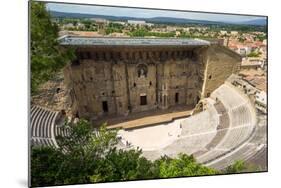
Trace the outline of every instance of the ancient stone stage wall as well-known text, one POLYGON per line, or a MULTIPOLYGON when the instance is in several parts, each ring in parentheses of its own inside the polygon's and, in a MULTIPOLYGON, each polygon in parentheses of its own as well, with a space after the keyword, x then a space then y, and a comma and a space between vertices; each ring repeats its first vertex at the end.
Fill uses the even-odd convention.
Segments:
POLYGON ((216 45, 209 46, 152 46, 132 47, 126 46, 122 47, 110 46, 82 46, 76 47, 76 51, 77 59, 64 69, 65 82, 70 91, 72 111, 74 115, 85 118, 94 119, 104 115, 126 115, 130 113, 145 111, 153 109, 166 109, 172 106, 179 105, 192 105, 196 106, 200 99, 206 96, 223 83, 226 78, 232 73, 236 72, 239 68, 241 60, 239 56, 227 49, 216 45))

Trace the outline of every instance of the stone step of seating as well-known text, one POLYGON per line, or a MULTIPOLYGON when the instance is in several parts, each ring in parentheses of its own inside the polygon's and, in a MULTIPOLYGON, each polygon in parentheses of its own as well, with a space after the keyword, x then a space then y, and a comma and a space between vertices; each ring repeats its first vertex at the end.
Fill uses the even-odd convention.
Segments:
POLYGON ((255 128, 251 135, 249 140, 242 145, 236 149, 230 154, 224 156, 217 160, 205 165, 218 169, 222 169, 230 165, 235 161, 239 160, 243 160, 248 162, 252 162, 255 164, 261 165, 263 169, 267 170, 266 169, 266 155, 268 154, 263 151, 266 146, 266 127, 268 126, 255 126, 255 128))
POLYGON ((162 149, 162 152, 167 154, 170 153, 174 153, 175 151, 178 153, 187 153, 191 154, 196 152, 197 151, 201 150, 205 150, 205 146, 213 139, 216 133, 217 132, 211 132, 209 133, 202 134, 198 134, 191 136, 181 137, 181 138, 176 140, 171 144, 162 149))
POLYGON ((34 125, 34 121, 35 117, 38 117, 36 115, 40 109, 41 108, 33 107, 31 112, 30 119, 30 126, 31 136, 33 136, 34 125))
POLYGON ((45 110, 44 109, 40 115, 39 113, 39 117, 37 123, 35 120, 35 124, 37 124, 36 129, 35 135, 33 136, 37 137, 41 137, 42 135, 41 136, 42 127, 44 126, 44 122, 49 112, 50 111, 45 110))
POLYGON ((184 119, 181 123, 182 131, 181 135, 184 136, 196 134, 201 134, 205 132, 208 132, 215 131, 218 125, 218 116, 217 111, 213 108, 215 107, 211 107, 200 113, 190 117, 185 120, 184 119))
POLYGON ((212 140, 207 146, 206 144, 206 148, 209 150, 216 147, 222 140, 225 136, 228 130, 227 129, 223 129, 218 131, 217 132, 215 136, 212 140))
POLYGON ((219 124, 217 128, 217 130, 228 128, 230 123, 229 116, 226 112, 225 114, 222 114, 219 118, 219 124))
POLYGON ((39 108, 37 112, 36 112, 32 118, 31 122, 32 130, 32 136, 36 136, 37 135, 37 131, 39 125, 40 126, 38 123, 39 118, 40 118, 42 113, 43 113, 44 110, 41 108, 39 108))
POLYGON ((199 150, 191 154, 195 157, 196 158, 197 158, 202 155, 208 152, 208 150, 199 150))
POLYGON ((32 142, 38 145, 43 145, 50 146, 50 144, 55 145, 56 145, 54 142, 52 137, 55 126, 55 122, 59 113, 42 107, 36 106, 35 105, 31 107, 31 122, 30 120, 31 136, 32 142))
POLYGON ((244 160, 248 158, 249 156, 253 155, 256 151, 255 152, 255 147, 249 145, 245 145, 237 151, 233 153, 230 154, 232 155, 226 155, 220 160, 219 161, 208 164, 206 165, 214 168, 219 169, 223 169, 232 164, 233 164, 234 161, 240 160, 244 160))
POLYGON ((217 110, 218 114, 222 114, 226 113, 226 109, 225 108, 221 102, 218 102, 214 104, 215 109, 217 110))
POLYGON ((51 137, 52 128, 53 127, 48 125, 52 125, 53 121, 55 120, 56 112, 50 112, 48 115, 44 125, 43 136, 46 137, 51 137))
POLYGON ((230 113, 230 114, 232 118, 232 127, 238 126, 245 125, 252 123, 251 113, 248 105, 243 105, 241 106, 240 106, 236 108, 231 110, 230 113))
POLYGON ((224 140, 219 144, 218 144, 216 148, 221 149, 230 150, 238 146, 242 143, 248 138, 249 138, 251 134, 254 129, 254 127, 252 126, 244 126, 237 128, 228 130, 228 131, 227 135, 226 135, 224 140))
MULTIPOLYGON (((224 84, 221 86, 211 94, 211 98, 216 99, 216 103, 214 105, 215 110, 216 110, 219 117, 219 122, 217 127, 215 136, 208 143, 204 149, 197 148, 199 149, 193 153, 198 161, 204 164, 217 164, 216 168, 223 165, 223 163, 217 163, 223 160, 225 164, 224 165, 228 164, 235 159, 239 159, 239 156, 245 159, 256 152, 248 148, 241 150, 241 153, 235 151, 238 151, 246 145, 248 145, 253 135, 255 128, 255 119, 254 114, 251 113, 252 107, 246 97, 241 95, 236 89, 231 87, 226 84, 224 84)), ((202 124, 204 124, 202 119, 197 119, 202 124)), ((257 135, 257 139, 262 138, 257 135)), ((187 131, 183 129, 185 132, 187 131)))
POLYGON ((259 144, 266 143, 267 138, 266 138, 264 133, 268 132, 267 131, 267 126, 258 126, 255 131, 255 134, 254 135, 249 142, 252 143, 259 144))
POLYGON ((260 151, 255 152, 252 156, 247 159, 246 158, 246 162, 253 164, 255 164, 259 166, 262 170, 266 170, 267 168, 267 162, 265 161, 269 160, 267 158, 267 148, 265 145, 264 147, 259 150, 260 151))
POLYGON ((67 127, 60 127, 56 126, 55 129, 54 134, 55 132, 55 136, 68 136, 69 135, 69 131, 67 127))
POLYGON ((227 152, 224 150, 218 150, 214 149, 210 151, 205 153, 205 154, 202 155, 197 158, 197 161, 204 164, 209 162, 210 161, 215 159, 219 157, 225 153, 227 152))
POLYGON ((51 131, 52 125, 54 122, 56 117, 56 113, 58 112, 54 112, 44 109, 41 108, 36 115, 36 116, 32 122, 32 127, 33 131, 32 132, 32 136, 39 137, 51 137, 51 131))
POLYGON ((30 114, 35 113, 33 112, 37 109, 36 106, 32 106, 31 105, 30 114))
POLYGON ((254 129, 254 126, 242 126, 244 127, 240 127, 231 129, 225 129, 224 132, 219 131, 216 135, 216 136, 212 141, 212 142, 205 147, 208 149, 211 149, 207 152, 201 156, 198 157, 198 161, 203 163, 207 163, 216 159, 229 152, 233 150, 239 146, 247 140, 251 135, 254 129), (220 132, 227 135, 222 136, 223 138, 224 139, 219 139, 215 141, 219 136, 218 137, 219 133, 220 132), (215 143, 211 143, 213 142, 217 142, 215 143))
POLYGON ((242 105, 242 104, 247 102, 235 89, 225 84, 223 84, 216 90, 211 94, 212 98, 216 98, 220 100, 222 102, 226 109, 231 109, 236 107, 242 105))
POLYGON ((45 138, 33 137, 31 140, 31 145, 36 146, 42 146, 55 147, 54 141, 50 138, 45 138))

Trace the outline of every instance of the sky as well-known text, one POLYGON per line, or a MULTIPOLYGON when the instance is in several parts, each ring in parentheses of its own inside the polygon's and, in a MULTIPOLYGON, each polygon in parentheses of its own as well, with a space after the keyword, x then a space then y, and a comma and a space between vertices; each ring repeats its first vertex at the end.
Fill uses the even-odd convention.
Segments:
POLYGON ((265 18, 265 17, 248 16, 234 15, 219 14, 205 13, 192 12, 174 11, 159 10, 143 9, 131 8, 109 7, 104 6, 82 5, 73 4, 51 3, 47 3, 47 9, 53 11, 64 12, 79 13, 94 14, 98 15, 121 16, 125 16, 141 18, 162 17, 167 17, 182 18, 200 20, 216 21, 223 22, 241 22, 248 21, 256 19, 265 18))

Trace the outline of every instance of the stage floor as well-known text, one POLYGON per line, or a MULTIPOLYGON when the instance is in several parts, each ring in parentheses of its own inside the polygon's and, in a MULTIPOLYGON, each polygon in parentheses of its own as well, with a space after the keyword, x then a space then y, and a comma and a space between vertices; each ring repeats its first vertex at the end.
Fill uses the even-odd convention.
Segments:
POLYGON ((160 109, 130 114, 127 116, 106 116, 102 119, 95 121, 95 124, 101 124, 105 122, 107 123, 107 128, 111 129, 115 128, 130 129, 143 127, 151 125, 155 125, 160 124, 172 122, 173 120, 190 116, 194 107, 195 106, 188 106, 184 105, 186 106, 178 106, 163 110, 160 109))

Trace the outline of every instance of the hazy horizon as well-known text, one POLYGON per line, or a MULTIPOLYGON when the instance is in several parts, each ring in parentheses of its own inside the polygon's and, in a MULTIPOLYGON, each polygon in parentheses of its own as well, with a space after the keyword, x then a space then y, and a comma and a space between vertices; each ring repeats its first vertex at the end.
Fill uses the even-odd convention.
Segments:
POLYGON ((112 7, 108 6, 88 5, 73 4, 59 3, 47 3, 47 9, 53 11, 72 13, 90 14, 101 15, 113 16, 124 17, 149 18, 158 17, 168 17, 179 18, 199 20, 215 21, 222 22, 245 22, 258 19, 266 19, 266 16, 259 16, 237 15, 232 15, 220 13, 221 14, 215 13, 208 13, 181 11, 157 10, 152 9, 134 8, 112 7))

